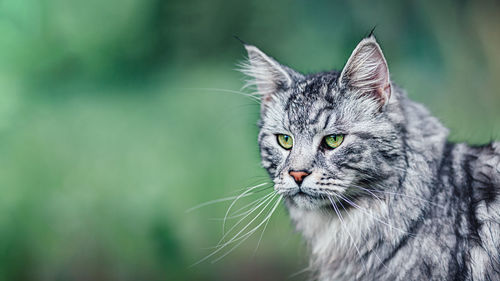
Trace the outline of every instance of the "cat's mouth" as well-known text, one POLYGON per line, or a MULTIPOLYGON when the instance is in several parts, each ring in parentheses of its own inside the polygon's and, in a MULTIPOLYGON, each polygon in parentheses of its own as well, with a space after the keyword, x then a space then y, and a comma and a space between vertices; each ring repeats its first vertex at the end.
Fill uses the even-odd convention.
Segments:
POLYGON ((301 190, 299 190, 296 194, 291 197, 307 198, 318 198, 320 197, 316 195, 312 195, 305 192, 301 190))
POLYGON ((283 194, 287 201, 296 206, 300 208, 313 209, 321 208, 329 204, 329 200, 324 196, 320 194, 308 192, 307 190, 301 189, 291 193, 283 194))
POLYGON ((296 197, 303 197, 320 198, 321 196, 315 192, 312 192, 308 190, 310 189, 298 188, 292 188, 288 189, 279 189, 277 190, 278 192, 279 193, 285 197, 291 198, 296 197))
MULTIPOLYGON (((319 192, 306 188, 300 188, 283 194, 286 200, 296 207, 307 209, 317 209, 326 208, 331 209, 334 203, 338 209, 346 210, 351 209, 352 205, 341 199, 346 197, 344 195, 340 195, 337 193, 323 192, 319 192)), ((351 200, 355 200, 353 197, 351 200)))

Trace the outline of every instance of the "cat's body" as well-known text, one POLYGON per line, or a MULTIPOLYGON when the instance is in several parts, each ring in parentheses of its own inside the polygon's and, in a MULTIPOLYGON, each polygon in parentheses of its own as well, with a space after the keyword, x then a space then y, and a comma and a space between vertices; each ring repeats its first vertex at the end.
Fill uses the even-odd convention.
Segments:
POLYGON ((446 141, 446 130, 422 107, 407 99, 403 94, 396 92, 393 97, 397 97, 403 104, 399 110, 404 114, 406 138, 404 148, 408 166, 401 176, 401 181, 381 181, 378 185, 395 187, 388 189, 392 194, 375 193, 381 200, 371 198, 353 203, 365 210, 351 207, 346 213, 343 208, 349 205, 345 201, 340 207, 345 225, 335 215, 324 210, 307 210, 288 204, 291 217, 312 248, 312 267, 318 270, 318 280, 500 280, 500 200, 497 196, 500 185, 500 145, 496 143, 487 146, 471 148, 463 144, 453 144, 446 141), (427 145, 421 140, 422 136, 433 139, 427 145))
POLYGON ((494 143, 481 147, 470 147, 464 144, 454 144, 447 141, 448 130, 422 106, 409 100, 403 91, 390 82, 387 64, 373 36, 361 41, 342 71, 303 75, 281 65, 252 46, 246 46, 249 53, 249 63, 243 71, 253 78, 262 99, 259 141, 263 165, 268 171, 275 184, 275 190, 284 196, 291 218, 311 248, 311 268, 315 279, 324 281, 335 280, 500 280, 500 143, 494 143), (276 134, 293 137, 293 148, 283 149, 276 141, 276 134), (343 143, 333 149, 324 145, 325 136, 342 136, 343 143))

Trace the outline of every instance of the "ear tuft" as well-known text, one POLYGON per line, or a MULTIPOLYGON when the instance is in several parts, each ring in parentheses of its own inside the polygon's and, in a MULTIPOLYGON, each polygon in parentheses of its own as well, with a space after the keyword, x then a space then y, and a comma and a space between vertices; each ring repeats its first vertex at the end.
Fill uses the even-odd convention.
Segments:
POLYGON ((273 94, 281 87, 285 88, 290 87, 294 80, 293 80, 298 74, 292 70, 280 64, 275 60, 265 54, 255 46, 244 44, 244 46, 248 53, 248 60, 240 65, 240 71, 251 78, 244 87, 256 86, 257 92, 264 100, 270 99, 273 94))
POLYGON ((381 49, 372 33, 368 38, 363 39, 357 46, 351 55, 344 68, 339 79, 341 87, 345 87, 356 90, 365 95, 371 95, 379 101, 381 106, 382 107, 387 104, 391 95, 392 89, 390 81, 388 66, 381 49))

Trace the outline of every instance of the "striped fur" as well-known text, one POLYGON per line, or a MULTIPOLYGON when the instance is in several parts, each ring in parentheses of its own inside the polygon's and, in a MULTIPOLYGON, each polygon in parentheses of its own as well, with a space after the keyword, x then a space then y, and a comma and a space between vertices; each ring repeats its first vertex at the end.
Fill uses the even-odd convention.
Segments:
POLYGON ((303 75, 282 65, 253 46, 246 46, 250 59, 241 69, 248 75, 258 94, 262 97, 259 142, 263 166, 275 183, 275 190, 286 197, 285 203, 297 230, 301 232, 311 249, 312 280, 500 280, 500 143, 475 147, 447 142, 448 130, 421 105, 409 100, 403 90, 390 82, 387 64, 374 36, 362 40, 351 56, 342 72, 334 71, 303 75), (331 134, 345 134, 344 142, 334 150, 325 149, 321 144, 324 137, 331 134), (291 150, 282 149, 276 141, 276 134, 291 135, 295 144, 291 150), (288 173, 291 170, 305 170, 311 173, 299 187, 288 173))

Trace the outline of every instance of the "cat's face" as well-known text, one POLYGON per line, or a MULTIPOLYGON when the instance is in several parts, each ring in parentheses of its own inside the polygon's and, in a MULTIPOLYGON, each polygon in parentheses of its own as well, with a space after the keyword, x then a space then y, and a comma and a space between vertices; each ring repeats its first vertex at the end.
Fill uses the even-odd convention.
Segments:
POLYGON ((264 54, 253 46, 247 46, 250 63, 244 71, 253 78, 259 92, 262 96, 262 103, 259 138, 262 162, 274 182, 276 191, 285 196, 289 203, 300 208, 313 209, 329 205, 331 200, 340 200, 342 196, 352 199, 365 193, 367 188, 376 184, 379 180, 390 176, 395 161, 399 156, 401 142, 396 126, 389 119, 386 111, 391 93, 391 87, 386 63, 375 39, 371 37, 362 41, 355 50, 342 72, 327 72, 304 76, 278 63, 264 54))

